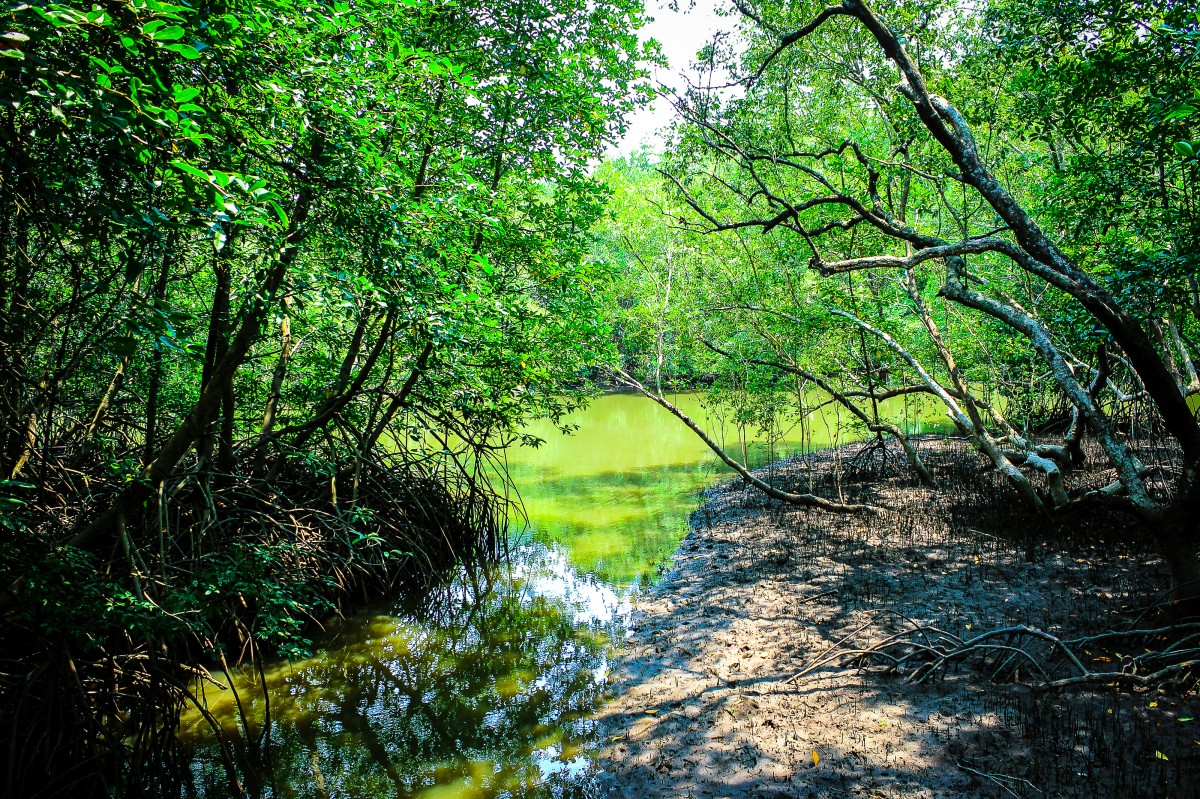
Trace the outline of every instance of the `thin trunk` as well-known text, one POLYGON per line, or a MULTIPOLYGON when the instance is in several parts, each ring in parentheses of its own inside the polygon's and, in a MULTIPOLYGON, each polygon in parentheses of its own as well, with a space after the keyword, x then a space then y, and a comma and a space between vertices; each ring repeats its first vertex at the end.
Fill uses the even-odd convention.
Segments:
MULTIPOLYGON (((1086 423, 1079 407, 1072 405, 1072 412, 1071 421, 1064 439, 1064 445, 1070 456, 1072 464, 1078 466, 1082 465, 1086 459, 1082 447, 1082 442, 1086 429, 1086 423)), ((1093 402, 1098 402, 1101 392, 1108 382, 1110 374, 1110 363, 1107 352, 1107 348, 1102 342, 1097 349, 1097 366, 1096 373, 1088 388, 1088 394, 1093 402)))
POLYGON ((45 410, 44 406, 49 395, 48 372, 44 371, 38 386, 37 396, 40 398, 34 408, 29 415, 16 439, 18 444, 16 460, 8 476, 12 481, 18 478, 32 457, 37 445, 38 428, 41 415, 45 410))
POLYGON ((1200 392, 1200 376, 1179 331, 1178 325, 1172 320, 1168 318, 1166 322, 1172 346, 1177 350, 1182 363, 1181 374, 1181 384, 1183 392, 1189 396, 1200 392))
MULTIPOLYGON (((294 450, 302 450, 313 435, 325 429, 349 403, 359 396, 378 358, 387 347, 392 333, 395 319, 395 309, 389 309, 383 321, 374 344, 354 379, 339 393, 328 398, 307 421, 276 430, 260 438, 253 444, 251 452, 256 453, 254 457, 261 458, 270 444, 287 436, 295 436, 290 446, 294 450)), ((267 475, 268 480, 273 479, 280 474, 285 464, 285 458, 276 458, 267 475)), ((357 361, 356 354, 352 351, 347 353, 342 366, 357 361)))
MULTIPOLYGON (((1152 334, 1162 353, 1167 368, 1179 389, 1183 390, 1185 382, 1174 356, 1174 348, 1168 340, 1161 323, 1156 319, 1151 318, 1148 323, 1152 334)), ((1168 325, 1170 320, 1166 320, 1168 325)))
MULTIPOLYGON (((145 435, 142 458, 143 466, 149 463, 156 448, 158 405, 161 382, 163 355, 161 348, 155 348, 152 358, 149 382, 147 391, 145 435)), ((162 300, 165 296, 171 269, 176 259, 175 247, 178 246, 178 234, 174 232, 168 237, 160 271, 154 287, 154 300, 162 300)))
POLYGON ((670 307, 674 266, 672 248, 668 245, 665 255, 667 264, 667 278, 662 311, 657 328, 656 341, 656 366, 655 373, 656 389, 660 395, 662 394, 661 375, 665 358, 665 338, 666 318, 670 307))
MULTIPOLYGON (((880 435, 885 432, 893 436, 900 444, 913 470, 927 487, 936 489, 938 486, 917 452, 909 437, 899 426, 879 420, 876 413, 875 421, 845 395, 819 376, 795 365, 757 359, 747 359, 748 363, 775 368, 811 382, 844 407, 865 424, 870 431, 880 435)), ((735 359, 733 355, 704 340, 705 346, 726 358, 735 359)))
POLYGON ((373 427, 364 439, 360 452, 360 457, 365 457, 398 412, 406 407, 409 396, 427 367, 428 360, 433 350, 432 342, 426 344, 418 356, 413 368, 398 393, 394 396, 379 422, 373 427))
MULTIPOLYGON (((224 247, 214 255, 214 273, 216 281, 212 300, 206 344, 205 359, 201 374, 200 387, 201 394, 208 389, 216 365, 223 359, 228 347, 227 335, 232 287, 232 252, 236 245, 235 239, 237 228, 231 228, 228 232, 224 247)), ((197 442, 197 454, 203 472, 208 469, 212 461, 213 431, 206 429, 197 442)), ((225 386, 220 386, 222 405, 225 405, 225 386)), ((227 409, 221 420, 229 415, 227 409)))
POLYGON ((281 303, 282 315, 280 325, 280 354, 274 369, 260 433, 265 435, 270 432, 274 424, 281 398, 283 383, 292 352, 292 345, 291 323, 289 313, 291 302, 286 296, 281 303))
POLYGON ((234 458, 235 398, 233 383, 231 379, 225 384, 221 404, 221 421, 218 439, 218 450, 216 464, 217 470, 224 475, 233 474, 235 462, 234 458))
MULTIPOLYGON (((80 527, 69 543, 73 546, 86 549, 97 548, 115 532, 116 520, 128 509, 134 508, 151 495, 155 487, 170 476, 176 466, 207 428, 219 405, 225 384, 242 364, 259 333, 263 318, 297 256, 306 232, 304 228, 311 208, 313 193, 311 186, 305 183, 300 189, 291 219, 291 224, 279 254, 270 268, 259 290, 246 298, 247 307, 237 331, 224 357, 213 369, 210 381, 186 417, 143 470, 140 476, 119 493, 104 510, 80 527)), ((313 143, 311 162, 319 162, 323 149, 323 141, 319 136, 313 143)))
MULTIPOLYGON (((911 367, 947 408, 948 415, 962 435, 969 438, 977 449, 991 460, 996 469, 1001 472, 1022 498, 1030 507, 1039 512, 1046 508, 1027 478, 1005 455, 983 425, 975 401, 967 392, 965 385, 961 379, 956 379, 956 388, 952 391, 947 389, 931 376, 916 359, 887 333, 871 326, 844 311, 833 310, 832 314, 848 319, 879 338, 911 367), (961 398, 972 414, 963 410, 956 398, 961 398)), ((917 302, 918 308, 924 309, 923 302, 917 302)), ((952 357, 948 368, 954 369, 952 357)), ((932 323, 927 311, 923 315, 932 323)), ((956 377, 953 370, 951 376, 956 377)))
POLYGON ((338 373, 331 389, 333 395, 340 394, 348 383, 356 365, 362 348, 362 343, 369 324, 374 318, 368 309, 363 309, 349 344, 338 373))
POLYGON ((1193 274, 1187 277, 1188 283, 1188 289, 1190 297, 1190 309, 1194 319, 1200 323, 1200 278, 1193 274))
POLYGON ((4 335, 0 345, 5 354, 0 382, 3 394, 0 398, 0 425, 0 474, 12 474, 24 448, 23 425, 27 379, 25 341, 28 330, 28 299, 33 272, 29 251, 29 223, 26 215, 16 214, 13 224, 17 232, 13 239, 10 259, 13 263, 14 276, 8 291, 7 323, 4 327, 4 335))
POLYGON ((114 374, 102 396, 82 437, 79 450, 69 465, 77 470, 85 461, 92 449, 93 437, 98 427, 110 408, 114 398, 120 389, 123 383, 125 371, 130 361, 130 357, 126 356, 120 361, 114 374))
MULTIPOLYGON (((1078 408, 1083 419, 1098 437, 1132 503, 1146 512, 1156 512, 1159 504, 1148 493, 1141 463, 1116 436, 1102 410, 1076 378, 1074 373, 1053 342, 1047 329, 1040 322, 1021 310, 985 296, 967 286, 962 275, 965 267, 961 258, 950 257, 945 259, 947 277, 941 292, 947 297, 967 307, 971 307, 1003 322, 1024 335, 1051 371, 1052 378, 1073 405, 1078 408)), ((1185 461, 1197 461, 1184 450, 1185 461)))

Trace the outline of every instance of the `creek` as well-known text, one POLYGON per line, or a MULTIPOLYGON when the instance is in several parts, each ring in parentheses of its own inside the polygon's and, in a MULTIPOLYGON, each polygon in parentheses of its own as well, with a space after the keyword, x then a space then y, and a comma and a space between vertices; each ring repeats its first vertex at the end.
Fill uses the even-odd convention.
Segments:
MULTIPOLYGON (((211 724, 218 724, 236 744, 250 795, 323 799, 329 797, 514 798, 592 796, 594 765, 587 754, 597 735, 591 716, 604 699, 609 659, 628 631, 632 600, 667 568, 705 489, 729 472, 683 424, 653 402, 638 395, 615 393, 602 396, 568 420, 580 429, 566 437, 546 423, 527 430, 545 441, 539 448, 518 448, 509 455, 510 475, 523 501, 528 525, 515 524, 508 562, 465 574, 437 597, 423 597, 419 610, 403 603, 331 625, 313 657, 266 666, 262 678, 250 673, 229 675, 237 692, 205 687, 210 721, 194 711, 185 714, 179 734, 193 752, 185 795, 213 799, 230 791, 211 724)), ((863 432, 829 406, 768 442, 751 435, 744 450, 752 468, 791 453, 814 450, 862 438, 863 432)), ((673 399, 741 459, 742 442, 732 424, 706 414, 697 395, 681 393, 673 399)), ((943 429, 933 406, 893 400, 882 412, 915 433, 943 429)))

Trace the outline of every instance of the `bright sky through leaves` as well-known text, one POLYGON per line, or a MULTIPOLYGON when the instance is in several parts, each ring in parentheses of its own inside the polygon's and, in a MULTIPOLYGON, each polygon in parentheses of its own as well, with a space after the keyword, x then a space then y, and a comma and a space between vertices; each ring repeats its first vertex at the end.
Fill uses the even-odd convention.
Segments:
MULTIPOLYGON (((669 0, 648 0, 646 8, 653 21, 640 32, 643 39, 657 39, 669 63, 669 68, 654 69, 654 79, 672 89, 679 91, 687 85, 684 77, 698 50, 711 40, 715 32, 733 30, 735 18, 717 16, 716 9, 723 4, 718 0, 695 0, 694 6, 681 1, 677 11, 671 11, 669 0)), ((628 154, 645 143, 657 150, 660 146, 656 133, 670 122, 674 111, 666 99, 658 98, 653 105, 638 111, 632 115, 628 132, 616 149, 619 154, 628 154)))

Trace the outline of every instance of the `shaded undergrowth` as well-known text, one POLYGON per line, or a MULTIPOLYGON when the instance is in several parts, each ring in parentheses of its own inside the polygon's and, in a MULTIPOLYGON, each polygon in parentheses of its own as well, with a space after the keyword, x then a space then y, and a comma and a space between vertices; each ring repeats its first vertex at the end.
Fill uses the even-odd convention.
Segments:
MULTIPOLYGON (((402 590, 418 604, 431 602, 464 564, 493 561, 504 554, 508 500, 479 475, 400 455, 348 463, 310 463, 300 459, 260 475, 188 474, 166 485, 135 515, 122 519, 110 551, 94 553, 52 544, 80 511, 59 498, 77 495, 66 485, 57 496, 44 485, 30 491, 22 512, 0 541, 0 568, 7 590, 0 615, 0 743, 6 796, 165 796, 177 793, 188 762, 175 733, 182 710, 191 705, 207 715, 197 687, 238 666, 260 668, 269 658, 304 656, 319 620, 402 590)), ((246 776, 228 746, 222 757, 229 794, 246 791, 246 776)))

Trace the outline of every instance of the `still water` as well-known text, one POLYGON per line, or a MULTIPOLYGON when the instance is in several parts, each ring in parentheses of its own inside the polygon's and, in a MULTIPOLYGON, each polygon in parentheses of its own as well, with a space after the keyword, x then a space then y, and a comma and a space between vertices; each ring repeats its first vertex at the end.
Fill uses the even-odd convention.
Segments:
MULTIPOLYGON (((244 768, 248 793, 274 797, 421 797, 425 799, 512 797, 586 797, 592 794, 589 746, 595 742, 591 715, 604 698, 609 655, 626 635, 631 599, 662 572, 687 529, 688 514, 699 505, 699 492, 728 471, 682 423, 648 399, 632 394, 608 394, 568 420, 580 428, 566 437, 547 424, 529 429, 546 443, 510 453, 509 466, 528 518, 528 528, 514 538, 509 563, 457 583, 420 615, 398 609, 349 619, 330 630, 315 657, 267 667, 262 677, 234 674, 234 691, 206 688, 209 719, 194 711, 186 716, 180 733, 195 750, 188 795, 209 798, 230 794, 213 726, 226 730, 225 745, 244 768)), ((815 450, 862 436, 833 410, 826 410, 787 430, 777 430, 771 443, 751 434, 744 450, 752 468, 800 449, 815 450)), ((681 394, 673 399, 741 459, 743 447, 737 428, 705 413, 697 395, 681 394)), ((937 418, 932 410, 894 401, 884 412, 916 432, 937 418)))

